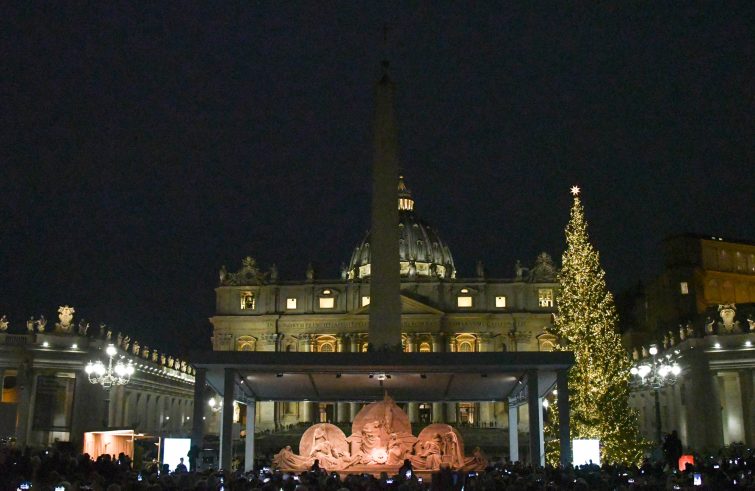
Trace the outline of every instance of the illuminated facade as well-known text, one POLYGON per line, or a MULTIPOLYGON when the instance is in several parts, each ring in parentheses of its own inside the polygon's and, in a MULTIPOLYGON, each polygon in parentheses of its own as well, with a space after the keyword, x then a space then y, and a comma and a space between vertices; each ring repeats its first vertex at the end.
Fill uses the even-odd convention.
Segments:
MULTIPOLYGON (((755 305, 755 244, 709 236, 681 235, 664 241, 665 271, 646 287, 637 300, 634 313, 637 326, 625 335, 625 343, 631 348, 638 363, 648 360, 649 345, 655 343, 662 357, 668 354, 678 358, 682 371, 676 384, 659 389, 660 426, 663 433, 677 430, 684 444, 699 450, 707 449, 714 452, 722 446, 740 442, 750 446, 755 445, 755 305)), ((636 391, 629 402, 640 411, 640 429, 645 437, 653 440, 657 423, 653 390, 636 391)))
MULTIPOLYGON (((402 350, 416 352, 550 351, 555 340, 546 331, 552 319, 556 289, 556 269, 547 253, 539 254, 531 268, 515 266, 512 277, 503 279, 487 278, 480 263, 473 278, 458 278, 451 251, 435 229, 417 217, 412 196, 404 181, 399 179, 399 264, 401 272, 402 350)), ((220 283, 216 290, 216 313, 210 320, 213 326, 213 350, 218 351, 280 351, 353 352, 366 351, 370 297, 370 235, 354 249, 349 263, 337 279, 319 279, 310 267, 302 281, 280 281, 274 267, 263 273, 252 258, 246 258, 237 272, 220 271, 220 283)), ((299 422, 350 422, 360 407, 346 402, 319 403, 292 401, 288 403, 260 402, 256 411, 258 428, 275 428, 299 422)), ((420 401, 404 401, 411 422, 456 422, 505 425, 507 413, 503 403, 424 403, 420 401)))
MULTIPOLYGON (((158 352, 120 335, 113 336, 103 328, 95 336, 82 324, 67 329, 59 324, 53 329, 46 329, 44 320, 28 320, 26 328, 9 329, 7 320, 3 317, 0 336, 0 438, 15 438, 19 446, 47 446, 59 442, 70 442, 76 449, 81 449, 85 432, 108 429, 129 429, 155 436, 182 436, 190 433, 194 394, 193 369, 185 362, 158 352), (113 387, 107 392, 102 386, 91 383, 84 369, 87 362, 97 360, 108 362, 104 350, 110 344, 117 346, 117 357, 132 360, 135 371, 128 384, 113 387)), ((217 425, 210 417, 208 423, 217 425)))
POLYGON ((665 268, 663 273, 656 279, 648 284, 644 293, 637 303, 635 316, 641 330, 647 333, 664 333, 672 326, 690 323, 702 325, 707 317, 718 317, 710 311, 719 305, 734 304, 742 306, 755 303, 755 243, 733 241, 710 236, 682 235, 667 239, 664 243, 665 268))

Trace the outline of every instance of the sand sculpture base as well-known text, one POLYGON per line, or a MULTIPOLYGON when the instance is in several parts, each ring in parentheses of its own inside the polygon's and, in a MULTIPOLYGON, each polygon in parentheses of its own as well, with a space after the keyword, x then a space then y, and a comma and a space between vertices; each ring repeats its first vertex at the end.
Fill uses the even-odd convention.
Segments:
POLYGON ((431 472, 446 467, 457 470, 475 471, 484 469, 489 461, 477 447, 471 457, 465 457, 462 437, 456 429, 446 424, 432 424, 424 428, 416 437, 412 435, 409 418, 387 394, 383 401, 372 403, 362 408, 353 421, 351 434, 348 438, 341 429, 334 425, 326 423, 318 423, 308 428, 301 437, 298 454, 294 453, 290 446, 285 447, 273 458, 273 466, 284 471, 301 471, 311 469, 316 459, 323 470, 343 474, 366 473, 378 476, 383 472, 394 475, 408 458, 417 473, 431 472))

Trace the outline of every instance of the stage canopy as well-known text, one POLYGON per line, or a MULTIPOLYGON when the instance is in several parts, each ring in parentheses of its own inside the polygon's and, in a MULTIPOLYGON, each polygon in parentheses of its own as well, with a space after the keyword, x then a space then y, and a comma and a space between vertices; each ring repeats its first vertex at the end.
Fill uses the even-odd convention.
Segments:
POLYGON ((521 397, 527 384, 527 372, 535 369, 538 379, 538 396, 543 397, 555 386, 557 370, 568 369, 573 363, 573 354, 569 352, 398 353, 371 352, 367 353, 211 352, 194 358, 194 367, 206 369, 207 381, 220 395, 224 395, 224 381, 226 370, 232 371, 238 396, 260 401, 380 401, 386 389, 395 401, 504 401, 521 397))
MULTIPOLYGON (((397 402, 508 401, 510 427, 517 428, 517 406, 525 403, 529 406, 530 424, 530 455, 537 456, 532 463, 544 465, 542 410, 542 398, 558 386, 559 417, 559 439, 563 462, 569 462, 569 415, 567 371, 574 363, 573 352, 501 352, 441 353, 369 352, 365 353, 259 352, 230 352, 218 351, 199 353, 192 356, 192 363, 196 368, 193 440, 198 444, 202 439, 201 417, 203 388, 206 381, 224 398, 221 431, 221 466, 228 467, 231 461, 232 408, 234 400, 245 402, 253 412, 255 401, 298 401, 369 402, 381 400, 386 392, 397 402)), ((511 459, 518 460, 518 431, 509 431, 511 459)), ((253 462, 254 439, 247 439, 246 445, 247 462, 253 462)), ((254 434, 254 417, 247 417, 247 434, 254 434)))

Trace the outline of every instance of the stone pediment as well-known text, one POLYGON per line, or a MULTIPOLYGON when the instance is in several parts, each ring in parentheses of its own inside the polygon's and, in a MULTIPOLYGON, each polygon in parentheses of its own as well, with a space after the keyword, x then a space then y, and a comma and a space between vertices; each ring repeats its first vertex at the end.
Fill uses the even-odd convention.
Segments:
MULTIPOLYGON (((444 312, 428 305, 417 300, 402 295, 400 296, 401 302, 401 307, 402 314, 421 314, 437 316, 442 316, 446 314, 444 312)), ((352 315, 365 315, 369 314, 370 305, 368 305, 360 308, 353 312, 352 315)))

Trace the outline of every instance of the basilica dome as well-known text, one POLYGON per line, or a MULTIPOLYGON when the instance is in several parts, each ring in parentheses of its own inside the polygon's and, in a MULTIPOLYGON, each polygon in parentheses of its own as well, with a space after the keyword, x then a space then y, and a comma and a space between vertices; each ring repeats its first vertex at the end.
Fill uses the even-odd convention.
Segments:
MULTIPOLYGON (((441 239, 435 229, 417 217, 414 211, 414 200, 401 175, 398 186, 399 230, 399 248, 400 272, 402 277, 413 278, 434 278, 453 279, 457 276, 452 256, 448 247, 441 239)), ((349 280, 362 279, 370 276, 370 236, 369 231, 360 244, 354 250, 346 273, 349 280)))

